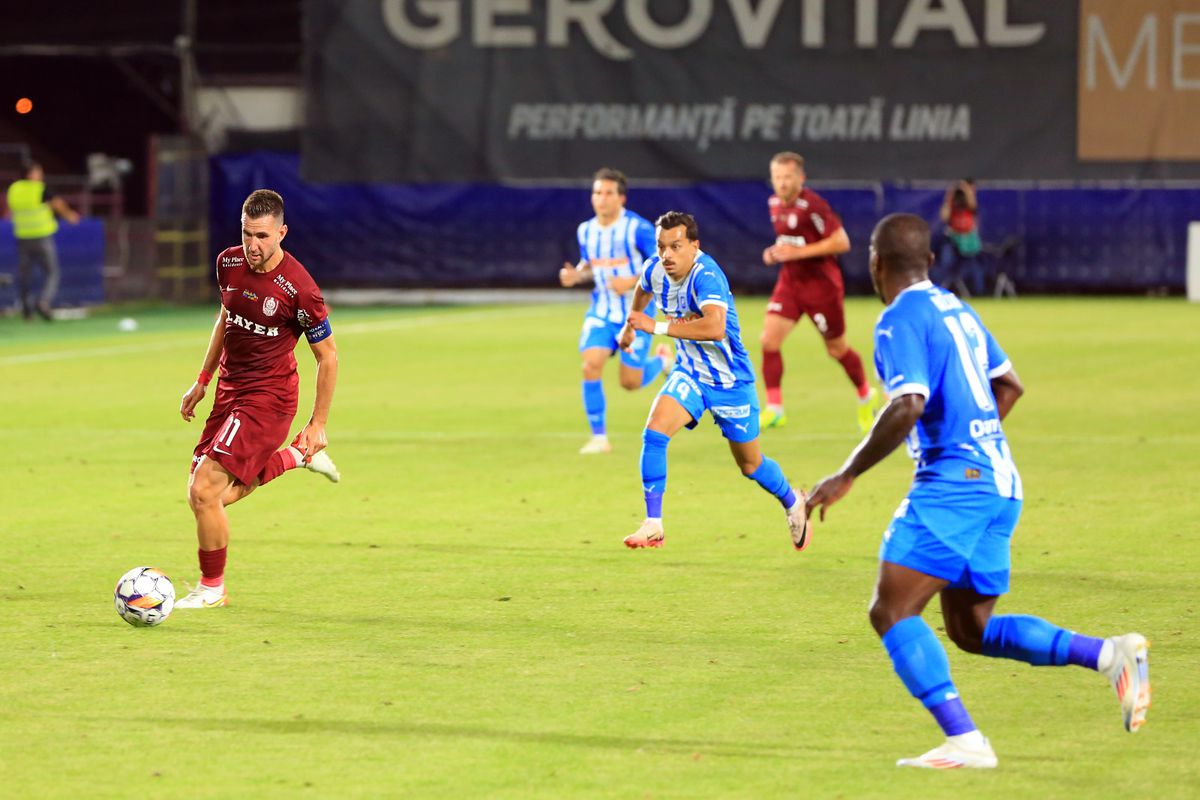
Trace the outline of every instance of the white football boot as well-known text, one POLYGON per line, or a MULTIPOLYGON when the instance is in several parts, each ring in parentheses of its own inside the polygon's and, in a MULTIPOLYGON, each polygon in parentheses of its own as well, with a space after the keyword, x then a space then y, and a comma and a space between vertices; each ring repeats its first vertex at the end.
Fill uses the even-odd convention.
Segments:
POLYGON ((807 496, 803 490, 795 490, 797 495, 797 502, 787 513, 787 521, 794 549, 799 552, 805 550, 811 540, 813 529, 813 524, 806 511, 806 505, 807 496))
POLYGON ((624 545, 631 549, 650 548, 657 548, 662 547, 665 537, 663 526, 661 520, 646 518, 636 532, 624 538, 624 545))
POLYGON ((612 447, 606 435, 602 434, 598 434, 591 437, 588 441, 579 451, 580 454, 588 455, 608 453, 612 451, 612 447))
POLYGON ((325 450, 321 450, 311 457, 305 465, 305 468, 316 473, 324 476, 332 482, 336 483, 340 481, 340 473, 325 450))
POLYGON ((185 609, 222 607, 227 605, 227 591, 223 583, 219 590, 199 584, 191 588, 187 595, 177 600, 174 605, 174 609, 185 609))
POLYGON ((1104 673, 1109 679, 1120 701, 1125 729, 1133 734, 1144 724, 1147 712, 1151 704, 1151 688, 1148 669, 1148 641, 1141 635, 1134 632, 1120 636, 1110 637, 1107 641, 1113 648, 1111 663, 1104 673))
POLYGON ((898 759, 897 767, 913 767, 933 769, 976 768, 996 768, 998 760, 988 740, 980 735, 981 744, 972 746, 961 741, 961 737, 948 738, 946 742, 918 757, 898 759))

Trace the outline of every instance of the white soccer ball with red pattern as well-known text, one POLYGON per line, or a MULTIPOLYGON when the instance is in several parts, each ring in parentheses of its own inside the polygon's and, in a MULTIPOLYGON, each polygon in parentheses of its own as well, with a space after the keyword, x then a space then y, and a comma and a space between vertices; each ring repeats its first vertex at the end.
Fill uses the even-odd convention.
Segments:
POLYGON ((122 576, 117 583, 114 594, 114 602, 117 613, 128 623, 137 627, 147 627, 159 625, 171 614, 175 600, 175 590, 173 584, 167 575, 155 568, 143 566, 132 569, 122 576))

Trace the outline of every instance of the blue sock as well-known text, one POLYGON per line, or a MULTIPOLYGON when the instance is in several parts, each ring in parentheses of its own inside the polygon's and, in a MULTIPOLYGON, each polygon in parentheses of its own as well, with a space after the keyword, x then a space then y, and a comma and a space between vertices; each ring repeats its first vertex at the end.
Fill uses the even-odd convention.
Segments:
POLYGON ((1092 637, 1076 633, 1071 636, 1067 659, 1068 664, 1080 666, 1093 670, 1098 670, 1098 660, 1105 641, 1104 639, 1092 637))
MULTIPOLYGON (((1078 662, 1071 661, 1072 641, 1077 635, 1037 617, 1025 615, 1004 615, 991 617, 983 633, 982 652, 987 656, 1021 661, 1036 666, 1062 666, 1072 662, 1087 666, 1085 662, 1092 650, 1086 641, 1104 643, 1086 636, 1075 649, 1078 662)), ((1095 647, 1095 657, 1099 656, 1099 647, 1095 647)), ((1093 658, 1091 668, 1095 668, 1093 658)))
POLYGON ((662 358, 655 356, 647 361, 643 369, 641 386, 643 387, 652 382, 663 370, 663 362, 662 358))
POLYGON ((948 737, 977 729, 958 696, 957 690, 950 678, 948 658, 942 645, 921 617, 915 616, 900 620, 881 638, 897 674, 911 694, 931 712, 948 737))
POLYGON ((797 498, 777 462, 764 456, 762 462, 756 470, 746 477, 755 481, 764 489, 779 499, 785 510, 795 504, 797 498))
POLYGON ((605 397, 601 380, 591 381, 584 380, 582 384, 583 390, 583 404, 593 436, 606 434, 605 413, 605 397))
POLYGON ((643 487, 648 518, 662 518, 662 501, 665 490, 667 471, 667 447, 671 438, 664 434, 647 429, 643 433, 643 445, 640 462, 643 487))

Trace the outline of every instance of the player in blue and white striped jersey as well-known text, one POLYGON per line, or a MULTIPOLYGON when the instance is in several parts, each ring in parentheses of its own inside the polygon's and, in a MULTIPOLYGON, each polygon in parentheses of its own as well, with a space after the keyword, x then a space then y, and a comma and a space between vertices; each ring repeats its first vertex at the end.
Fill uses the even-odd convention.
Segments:
POLYGON ((1022 509, 1022 487, 1001 423, 1024 390, 1009 359, 972 309, 928 280, 928 270, 933 262, 928 224, 914 215, 894 214, 881 221, 871 237, 871 278, 886 307, 875 326, 876 367, 890 400, 865 439, 854 449, 839 472, 815 485, 807 508, 822 512, 848 493, 855 479, 905 441, 916 464, 913 485, 884 534, 879 575, 869 617, 904 685, 936 719, 948 741, 921 756, 900 760, 897 765, 932 768, 995 767, 996 754, 971 720, 952 682, 946 652, 920 614, 933 595, 939 594, 947 636, 964 651, 1042 666, 1076 665, 1105 673, 1118 693, 1126 729, 1134 733, 1143 723, 1150 700, 1147 642, 1137 633, 1101 639, 1071 632, 1035 616, 992 614, 997 600, 1009 589, 1010 541, 1022 509))
POLYGON ((662 505, 667 473, 666 450, 672 436, 684 427, 694 428, 707 409, 721 430, 742 473, 778 499, 785 509, 794 548, 801 551, 807 546, 811 527, 806 514, 804 492, 793 491, 777 463, 763 455, 758 445, 759 413, 753 368, 741 340, 737 311, 727 278, 715 259, 700 250, 698 225, 692 216, 681 212, 667 212, 656 221, 658 256, 646 264, 635 292, 633 307, 618 340, 622 348, 631 346, 639 332, 672 336, 679 340, 676 364, 654 402, 644 431, 641 470, 647 516, 638 531, 623 540, 629 548, 660 547, 663 543, 662 505), (655 323, 645 311, 657 300, 669 321, 655 323))
MULTIPOLYGON (((579 451, 584 454, 611 452, 606 430, 606 405, 601 378, 604 365, 618 349, 616 341, 630 309, 633 291, 644 262, 655 254, 654 227, 642 217, 624 208, 628 180, 620 171, 604 167, 595 173, 591 198, 596 216, 580 224, 577 232, 580 260, 576 265, 566 264, 560 271, 560 283, 568 288, 590 279, 594 282, 590 306, 585 316, 579 347, 583 361, 583 404, 593 437, 579 451)), ((627 390, 635 390, 650 383, 670 365, 671 349, 664 345, 652 352, 650 335, 642 335, 636 339, 630 352, 621 352, 620 385, 627 390)))

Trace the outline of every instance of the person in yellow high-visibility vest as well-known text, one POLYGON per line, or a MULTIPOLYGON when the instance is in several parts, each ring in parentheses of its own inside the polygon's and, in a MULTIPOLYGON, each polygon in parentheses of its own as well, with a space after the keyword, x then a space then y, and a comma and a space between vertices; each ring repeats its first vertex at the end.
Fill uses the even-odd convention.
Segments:
POLYGON ((58 228, 56 213, 76 225, 81 217, 61 198, 46 191, 43 168, 38 163, 30 163, 23 178, 10 185, 7 192, 7 204, 17 242, 19 291, 24 317, 30 319, 34 310, 47 321, 51 319, 51 305, 58 288, 59 268, 54 236, 58 228), (40 266, 45 275, 42 291, 35 304, 31 294, 34 263, 40 266))

